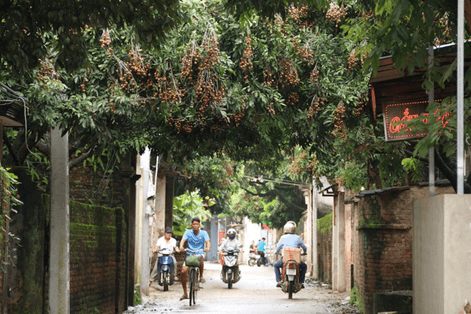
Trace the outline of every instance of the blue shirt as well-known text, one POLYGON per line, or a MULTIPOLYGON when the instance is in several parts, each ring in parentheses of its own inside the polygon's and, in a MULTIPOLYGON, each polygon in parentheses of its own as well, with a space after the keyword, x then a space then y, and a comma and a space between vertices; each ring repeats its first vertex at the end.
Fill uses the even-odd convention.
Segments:
POLYGON ((280 239, 277 245, 276 252, 276 254, 279 254, 283 246, 289 247, 292 248, 296 248, 301 247, 306 253, 307 249, 307 248, 303 241, 298 235, 292 234, 284 234, 280 239))
MULTIPOLYGON (((207 232, 203 230, 199 231, 198 235, 195 235, 193 229, 189 230, 186 230, 183 236, 183 240, 187 240, 188 245, 188 249, 195 251, 199 250, 204 249, 204 245, 205 241, 209 240, 209 236, 207 232)), ((195 255, 204 255, 204 251, 199 252, 195 255)), ((188 251, 187 254, 194 255, 196 254, 188 251)))
POLYGON ((266 243, 262 241, 259 241, 257 245, 258 247, 258 251, 264 252, 265 251, 265 247, 266 243))

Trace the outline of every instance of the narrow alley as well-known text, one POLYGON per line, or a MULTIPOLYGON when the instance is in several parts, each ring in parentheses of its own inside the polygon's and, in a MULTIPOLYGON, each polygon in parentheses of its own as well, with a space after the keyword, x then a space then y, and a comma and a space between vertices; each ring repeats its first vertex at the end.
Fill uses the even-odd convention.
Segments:
POLYGON ((221 265, 216 263, 206 262, 204 275, 206 282, 197 295, 196 305, 190 306, 188 300, 179 301, 182 291, 181 283, 177 282, 166 293, 157 283, 153 283, 148 297, 143 296, 143 304, 129 309, 124 314, 167 313, 181 313, 185 312, 202 313, 272 313, 311 313, 315 314, 342 313, 349 313, 354 314, 361 313, 352 305, 348 304, 348 293, 336 293, 327 286, 310 279, 305 283, 306 288, 293 295, 293 299, 289 300, 287 294, 283 293, 280 289, 275 287, 275 281, 273 267, 250 267, 246 265, 240 265, 242 276, 240 281, 234 285, 232 289, 228 289, 219 277, 221 265))

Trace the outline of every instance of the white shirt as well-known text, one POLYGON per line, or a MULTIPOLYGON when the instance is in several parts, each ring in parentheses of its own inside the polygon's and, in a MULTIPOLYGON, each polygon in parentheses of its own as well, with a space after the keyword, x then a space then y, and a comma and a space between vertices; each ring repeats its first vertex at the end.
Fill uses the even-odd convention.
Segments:
POLYGON ((240 242, 236 239, 230 240, 232 239, 226 239, 222 244, 220 248, 222 250, 232 249, 237 250, 240 246, 240 242))
MULTIPOLYGON (((159 238, 156 244, 159 248, 160 249, 167 249, 171 252, 173 253, 176 245, 176 238, 175 240, 172 236, 168 242, 165 240, 165 236, 161 236, 163 237, 159 238)), ((159 251, 159 256, 161 256, 160 252, 159 251)))

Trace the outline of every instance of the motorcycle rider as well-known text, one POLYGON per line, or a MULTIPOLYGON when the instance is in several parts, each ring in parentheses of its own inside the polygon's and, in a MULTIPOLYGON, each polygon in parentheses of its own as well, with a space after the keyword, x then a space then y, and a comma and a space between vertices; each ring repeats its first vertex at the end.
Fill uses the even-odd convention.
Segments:
POLYGON ((265 240, 266 240, 263 236, 262 238, 257 244, 257 252, 260 256, 261 261, 263 265, 268 266, 268 261, 265 254, 265 248, 266 244, 265 240))
MULTIPOLYGON (((161 249, 167 249, 171 252, 171 256, 173 260, 173 264, 171 267, 171 276, 174 277, 174 281, 179 279, 175 276, 175 270, 176 260, 173 254, 175 248, 178 252, 178 247, 176 247, 176 239, 172 237, 173 233, 172 228, 168 227, 165 230, 165 235, 159 238, 154 247, 152 251, 155 253, 156 252, 161 249)), ((157 277, 159 272, 158 267, 158 257, 157 260, 152 271, 149 282, 150 287, 152 283, 157 277)), ((158 256, 159 258, 162 254, 160 252, 158 256)))
MULTIPOLYGON (((226 239, 222 243, 220 247, 221 253, 225 251, 230 249, 234 250, 238 250, 241 246, 240 242, 236 239, 237 232, 235 229, 231 228, 227 231, 226 235, 226 239)), ((221 271, 221 278, 225 278, 226 276, 225 272, 224 271, 224 266, 221 271)), ((238 265, 235 273, 238 276, 240 272, 238 269, 238 265)), ((222 265, 223 263, 223 257, 222 259, 222 265)), ((223 255, 222 253, 221 256, 223 255)))
MULTIPOLYGON (((280 239, 277 245, 276 254, 279 254, 281 250, 284 246, 292 248, 296 248, 301 247, 305 253, 307 248, 303 241, 299 236, 295 234, 296 227, 296 223, 292 221, 288 221, 284 226, 284 235, 280 239)), ((283 266, 283 258, 282 258, 274 264, 274 269, 277 283, 276 287, 281 287, 282 281, 281 277, 280 270, 283 266)), ((305 276, 307 269, 307 265, 301 261, 299 266, 300 270, 300 275, 299 282, 303 285, 300 287, 304 288, 304 284, 305 276)))

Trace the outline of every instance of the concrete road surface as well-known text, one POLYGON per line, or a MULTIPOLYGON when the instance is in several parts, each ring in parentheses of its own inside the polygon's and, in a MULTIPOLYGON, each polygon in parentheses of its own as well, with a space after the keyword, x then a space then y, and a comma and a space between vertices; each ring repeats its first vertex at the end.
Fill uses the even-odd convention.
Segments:
POLYGON ((285 313, 289 314, 298 313, 326 314, 331 313, 359 313, 350 306, 344 303, 348 293, 339 294, 334 292, 324 285, 316 284, 306 284, 306 288, 293 295, 293 299, 289 300, 287 294, 282 292, 281 288, 276 288, 275 275, 272 267, 250 267, 246 265, 240 265, 242 277, 238 283, 234 284, 232 289, 227 288, 220 278, 221 264, 206 262, 204 276, 206 280, 197 296, 196 305, 190 306, 188 300, 178 301, 183 292, 181 282, 177 282, 165 292, 161 286, 154 282, 150 288, 150 295, 143 297, 143 304, 129 309, 125 313, 129 314, 162 313, 239 313, 246 314, 253 313, 264 314, 285 313))

